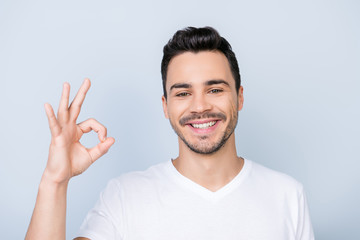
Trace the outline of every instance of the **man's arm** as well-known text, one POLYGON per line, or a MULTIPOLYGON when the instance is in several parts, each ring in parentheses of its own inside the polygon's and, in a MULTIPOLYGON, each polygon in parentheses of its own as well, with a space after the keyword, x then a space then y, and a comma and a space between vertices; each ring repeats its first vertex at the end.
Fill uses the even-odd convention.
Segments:
MULTIPOLYGON (((50 104, 45 104, 45 109, 52 137, 49 152, 48 161, 41 180, 34 210, 28 230, 25 239, 66 239, 66 199, 68 183, 71 178, 84 172, 91 164, 108 151, 115 140, 112 138, 106 138, 107 132, 106 128, 94 119, 89 119, 81 123, 75 124, 87 92, 90 87, 90 82, 87 78, 83 83, 73 101, 69 107, 69 101, 70 85, 65 82, 57 115, 56 117, 50 104), (97 132, 100 143, 94 147, 89 149, 84 147, 79 141, 84 133, 89 133, 92 129, 97 132)), ((77 238, 81 240, 87 238, 77 238)))

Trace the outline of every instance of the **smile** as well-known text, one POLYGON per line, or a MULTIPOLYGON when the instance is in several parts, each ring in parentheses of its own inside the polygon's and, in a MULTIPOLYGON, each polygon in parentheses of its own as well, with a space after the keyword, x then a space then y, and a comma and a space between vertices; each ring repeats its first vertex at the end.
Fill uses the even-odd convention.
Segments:
POLYGON ((206 129, 215 125, 217 121, 211 121, 206 123, 196 124, 197 123, 190 124, 191 126, 197 129, 206 129))

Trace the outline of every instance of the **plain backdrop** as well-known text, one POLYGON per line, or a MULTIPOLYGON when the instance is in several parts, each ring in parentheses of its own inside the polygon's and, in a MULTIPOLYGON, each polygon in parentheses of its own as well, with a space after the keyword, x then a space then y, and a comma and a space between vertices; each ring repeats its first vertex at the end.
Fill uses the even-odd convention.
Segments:
MULTIPOLYGON (((67 239, 74 237, 88 210, 95 204, 100 192, 110 179, 128 171, 143 170, 152 165, 177 156, 177 138, 163 114, 161 103, 162 91, 160 69, 163 47, 176 30, 189 26, 213 26, 231 43, 238 59, 244 88, 245 104, 240 114, 236 134, 238 154, 276 170, 289 174, 304 184, 308 199, 316 240, 360 240, 360 185, 360 26, 360 2, 355 0, 307 0, 299 1, 281 0, 225 1, 193 0, 171 1, 124 1, 120 0, 90 1, 0 0, 0 7, 0 137, 0 239, 24 239, 35 203, 39 181, 46 164, 50 135, 43 106, 47 101, 57 109, 63 82, 68 81, 72 86, 72 98, 86 76, 93 81, 78 121, 93 117, 107 126, 109 136, 115 137, 116 142, 110 151, 83 174, 71 180, 68 192, 67 227, 67 239)), ((96 134, 89 134, 82 141, 87 147, 97 143, 96 134)))

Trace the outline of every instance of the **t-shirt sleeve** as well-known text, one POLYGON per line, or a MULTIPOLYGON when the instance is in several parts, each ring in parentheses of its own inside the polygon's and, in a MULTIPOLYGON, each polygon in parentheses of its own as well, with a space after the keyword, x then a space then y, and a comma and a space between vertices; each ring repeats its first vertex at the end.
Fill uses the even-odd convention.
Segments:
POLYGON ((121 195, 117 180, 111 180, 108 184, 106 188, 102 191, 98 200, 94 208, 89 211, 83 223, 82 224, 78 233, 78 237, 84 237, 88 238, 92 240, 118 240, 122 239, 122 225, 123 221, 121 221, 122 212, 121 203, 121 195))
POLYGON ((299 194, 299 201, 298 224, 296 234, 296 239, 299 240, 313 240, 315 239, 312 226, 306 197, 305 193, 302 189, 300 196, 299 194))

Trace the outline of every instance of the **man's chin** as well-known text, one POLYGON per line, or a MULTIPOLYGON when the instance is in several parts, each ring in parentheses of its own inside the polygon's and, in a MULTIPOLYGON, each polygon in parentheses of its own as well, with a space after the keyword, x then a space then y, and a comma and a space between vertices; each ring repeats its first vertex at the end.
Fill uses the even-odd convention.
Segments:
POLYGON ((210 155, 216 153, 223 145, 223 143, 210 144, 208 143, 201 143, 193 144, 185 142, 185 143, 190 150, 196 153, 206 155, 210 155))

